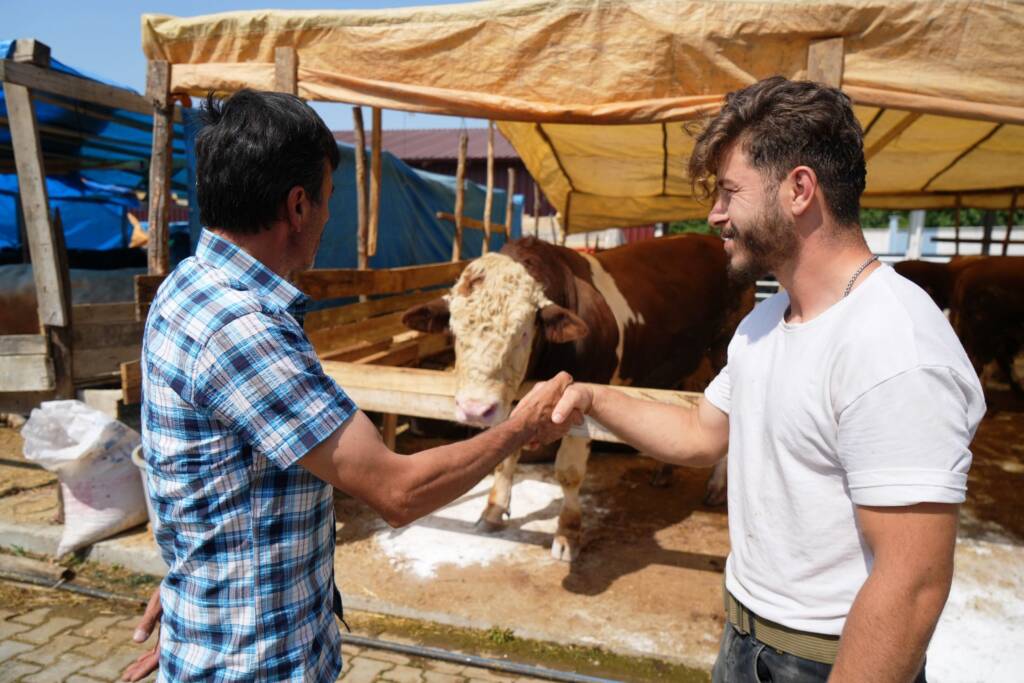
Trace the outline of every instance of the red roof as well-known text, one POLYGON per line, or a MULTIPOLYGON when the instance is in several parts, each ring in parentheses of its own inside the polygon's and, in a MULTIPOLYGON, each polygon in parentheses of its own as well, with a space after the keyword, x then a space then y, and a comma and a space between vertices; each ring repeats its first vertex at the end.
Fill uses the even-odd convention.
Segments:
MULTIPOLYGON (((458 142, 461 129, 422 129, 418 130, 384 130, 382 134, 382 148, 403 160, 455 160, 458 155, 458 142)), ((486 159, 487 139, 487 128, 471 128, 465 129, 468 135, 467 159, 486 159)), ((494 155, 496 159, 517 159, 518 156, 511 144, 495 128, 494 145, 494 155)), ((334 131, 334 135, 337 140, 349 144, 354 144, 354 131, 334 131)), ((370 131, 366 130, 366 144, 368 149, 370 144, 370 131)))

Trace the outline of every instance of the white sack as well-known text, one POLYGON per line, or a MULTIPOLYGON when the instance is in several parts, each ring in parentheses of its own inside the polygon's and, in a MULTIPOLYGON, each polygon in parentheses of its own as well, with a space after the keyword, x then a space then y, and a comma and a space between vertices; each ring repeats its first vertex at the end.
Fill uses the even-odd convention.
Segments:
POLYGON ((22 431, 25 458, 57 474, 63 492, 65 525, 57 555, 61 556, 145 522, 147 517, 144 489, 138 468, 130 461, 131 452, 141 441, 139 434, 111 417, 76 400, 46 401, 32 412, 22 431))

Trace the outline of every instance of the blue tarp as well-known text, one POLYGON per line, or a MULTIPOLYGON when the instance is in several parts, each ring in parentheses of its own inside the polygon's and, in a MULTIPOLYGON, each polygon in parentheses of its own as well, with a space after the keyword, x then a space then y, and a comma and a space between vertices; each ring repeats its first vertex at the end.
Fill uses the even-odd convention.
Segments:
MULTIPOLYGON (((376 255, 370 258, 370 267, 377 269, 450 261, 455 225, 435 218, 437 212, 454 213, 455 181, 454 177, 435 174, 412 168, 390 153, 383 152, 379 234, 376 255)), ((330 216, 315 263, 316 268, 353 268, 357 266, 357 215, 354 147, 338 143, 341 159, 333 177, 335 189, 329 205, 330 216)), ((471 182, 466 182, 464 214, 482 220, 486 188, 471 182)), ((195 165, 193 140, 199 125, 195 111, 187 111, 185 117, 189 174, 193 178, 195 165)), ((483 240, 483 231, 464 229, 462 250, 463 258, 480 256, 483 240)), ((499 224, 504 222, 506 191, 495 189, 491 221, 499 224)), ((513 195, 512 239, 521 235, 522 195, 513 195)), ((196 243, 200 228, 197 204, 194 191, 190 194, 192 243, 196 243)), ((504 235, 492 235, 492 250, 498 250, 505 241, 504 235)))
MULTIPOLYGON (((151 143, 152 117, 137 113, 69 99, 39 91, 33 98, 48 179, 47 185, 51 200, 51 210, 59 205, 69 249, 106 249, 125 247, 125 209, 140 206, 133 193, 147 190, 151 143)), ((9 194, 16 193, 17 179, 14 173, 10 129, 4 125, 0 130, 0 165, 6 172, 0 175, 0 247, 20 247, 17 212, 9 194)), ((179 192, 187 192, 183 127, 177 123, 175 133, 172 185, 179 192)), ((131 90, 122 85, 70 67, 51 57, 51 70, 131 90)), ((10 58, 14 47, 13 40, 0 41, 0 58, 10 58)), ((6 102, 0 90, 0 116, 7 118, 6 102)))

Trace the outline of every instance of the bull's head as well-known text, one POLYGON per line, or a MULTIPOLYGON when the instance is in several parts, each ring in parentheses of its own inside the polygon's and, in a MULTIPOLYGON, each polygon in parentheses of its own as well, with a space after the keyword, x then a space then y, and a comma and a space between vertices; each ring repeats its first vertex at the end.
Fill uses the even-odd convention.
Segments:
POLYGON ((588 335, 587 324, 573 313, 549 300, 539 282, 518 262, 501 253, 490 253, 476 260, 466 268, 447 296, 411 308, 402 316, 403 323, 410 328, 425 332, 441 332, 448 328, 454 337, 456 383, 455 420, 477 426, 489 426, 499 423, 507 417, 518 389, 525 378, 534 348, 539 340, 556 343, 570 342, 588 335))

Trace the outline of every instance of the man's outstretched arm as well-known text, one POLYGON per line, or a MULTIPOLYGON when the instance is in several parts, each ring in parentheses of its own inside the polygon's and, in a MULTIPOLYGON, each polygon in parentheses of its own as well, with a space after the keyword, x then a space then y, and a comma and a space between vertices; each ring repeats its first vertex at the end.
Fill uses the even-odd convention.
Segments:
POLYGON ((691 466, 711 466, 724 456, 728 448, 729 428, 729 416, 702 396, 695 407, 685 408, 631 397, 613 388, 596 385, 572 384, 566 390, 551 416, 555 423, 562 424, 575 411, 592 417, 629 444, 644 453, 667 463, 691 466))

